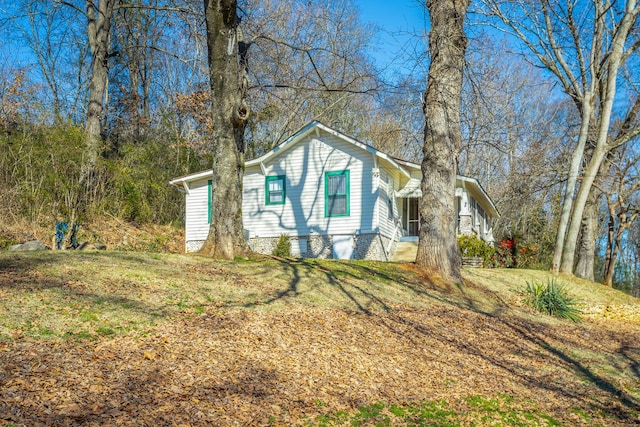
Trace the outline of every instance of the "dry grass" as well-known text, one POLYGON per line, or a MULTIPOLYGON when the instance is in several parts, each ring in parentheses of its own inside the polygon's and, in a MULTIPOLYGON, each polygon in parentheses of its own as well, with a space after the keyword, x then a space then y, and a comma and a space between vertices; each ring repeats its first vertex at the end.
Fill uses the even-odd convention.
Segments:
POLYGON ((602 311, 590 310, 580 325, 541 315, 523 306, 520 291, 527 280, 547 281, 548 273, 522 270, 466 270, 464 287, 431 280, 408 265, 368 262, 351 262, 262 258, 222 262, 194 256, 111 251, 107 252, 0 253, 0 425, 107 425, 128 424, 241 425, 556 425, 633 425, 640 422, 640 323, 636 299, 587 281, 563 279, 572 293, 585 301, 585 308, 610 307, 602 311))
POLYGON ((160 321, 166 320, 179 313, 200 313, 212 309, 226 310, 249 309, 280 311, 292 306, 312 306, 366 312, 389 311, 393 306, 406 305, 423 308, 436 301, 488 310, 495 309, 495 300, 472 288, 454 287, 435 283, 417 273, 392 264, 369 262, 349 262, 310 260, 280 260, 268 258, 230 262, 220 262, 194 256, 131 252, 67 252, 18 253, 0 253, 0 335, 6 338, 26 336, 39 339, 109 335, 137 330, 143 333, 160 321))
POLYGON ((546 271, 513 269, 467 269, 465 273, 465 278, 468 282, 476 284, 483 288, 494 292, 514 307, 523 307, 522 291, 527 282, 536 282, 546 283, 554 278, 566 287, 568 293, 580 301, 580 307, 587 318, 597 321, 602 319, 610 321, 617 320, 625 323, 640 324, 640 304, 638 299, 610 287, 579 278, 561 275, 557 277, 546 271))
MULTIPOLYGON (((104 216, 99 218, 94 218, 89 224, 81 224, 77 237, 78 242, 99 243, 105 244, 109 250, 181 253, 184 249, 184 229, 168 225, 144 224, 140 225, 126 222, 112 216, 104 216)), ((0 232, 0 250, 14 244, 32 240, 40 240, 51 249, 55 232, 56 221, 62 218, 43 217, 38 221, 28 221, 22 218, 7 218, 0 232)))

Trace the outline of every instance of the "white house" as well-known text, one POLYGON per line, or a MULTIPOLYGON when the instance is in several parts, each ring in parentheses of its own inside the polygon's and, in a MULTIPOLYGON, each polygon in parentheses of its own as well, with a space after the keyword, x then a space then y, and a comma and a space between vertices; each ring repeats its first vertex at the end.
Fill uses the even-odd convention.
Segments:
MULTIPOLYGON (((259 158, 246 162, 243 183, 243 222, 247 238, 254 251, 267 254, 272 252, 281 234, 290 235, 293 256, 325 258, 390 260, 398 241, 417 239, 419 223, 418 210, 420 195, 421 165, 396 159, 314 120, 283 143, 259 158)), ((186 194, 186 251, 197 251, 206 239, 209 229, 212 180, 212 171, 208 170, 175 179, 170 182, 186 194)), ((457 228, 460 234, 476 234, 485 241, 493 242, 492 221, 498 214, 493 203, 476 179, 458 176, 456 183, 457 228)))

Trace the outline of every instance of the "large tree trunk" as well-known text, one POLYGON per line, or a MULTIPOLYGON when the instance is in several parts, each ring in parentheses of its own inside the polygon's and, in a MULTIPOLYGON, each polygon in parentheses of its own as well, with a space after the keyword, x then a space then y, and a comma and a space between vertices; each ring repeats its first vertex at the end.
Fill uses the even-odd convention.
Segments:
POLYGON ((86 9, 88 22, 87 29, 88 40, 92 55, 92 69, 89 88, 89 100, 85 128, 85 142, 86 150, 84 179, 95 173, 99 156, 103 148, 102 143, 102 122, 104 107, 104 102, 108 81, 108 58, 111 27, 111 20, 116 0, 102 0, 98 2, 87 0, 86 9))
POLYGON ((594 279, 595 254, 596 246, 596 236, 598 223, 597 189, 593 188, 586 205, 583 217, 582 224, 580 242, 578 249, 578 261, 575 268, 575 275, 579 277, 593 281, 594 279))
POLYGON ((429 40, 431 61, 429 69, 428 83, 424 101, 425 129, 423 152, 422 173, 419 244, 416 262, 419 267, 439 275, 446 280, 461 283, 461 257, 456 240, 455 195, 455 184, 457 172, 457 160, 461 144, 460 113, 463 70, 467 40, 464 30, 464 21, 470 0, 427 0, 427 6, 430 15, 431 29, 429 40))
POLYGON ((242 211, 242 183, 244 163, 244 131, 248 115, 248 108, 244 100, 246 89, 245 65, 238 54, 238 23, 235 0, 204 0, 207 34, 210 74, 212 114, 212 137, 213 164, 211 221, 209 233, 202 252, 215 258, 232 259, 249 251, 243 232, 242 211))
POLYGON ((576 251, 578 238, 587 201, 591 192, 593 183, 603 162, 607 153, 606 140, 606 136, 611 108, 610 106, 607 115, 605 110, 602 120, 607 120, 606 128, 603 129, 601 123, 600 134, 597 145, 589 162, 585 169, 581 185, 577 195, 562 255, 562 262, 560 268, 561 273, 573 275, 574 271, 574 262, 576 251))
POLYGON ((92 58, 92 64, 89 85, 88 101, 84 133, 84 151, 80 177, 76 190, 69 201, 70 216, 70 224, 80 220, 89 206, 96 198, 99 188, 98 160, 104 148, 103 143, 103 123, 105 96, 108 87, 109 59, 109 47, 111 28, 111 20, 115 5, 118 0, 87 0, 85 4, 86 8, 87 28, 87 39, 92 58))

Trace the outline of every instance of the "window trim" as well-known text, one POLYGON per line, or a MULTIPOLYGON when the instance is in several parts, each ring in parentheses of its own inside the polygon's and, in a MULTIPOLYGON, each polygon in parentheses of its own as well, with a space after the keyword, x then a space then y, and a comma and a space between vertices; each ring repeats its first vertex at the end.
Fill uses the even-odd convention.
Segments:
POLYGON ((276 175, 272 176, 265 176, 265 205, 284 205, 286 201, 286 175, 276 175), (269 182, 278 180, 282 180, 282 201, 278 202, 271 202, 270 197, 269 182))
POLYGON ((341 170, 339 171, 333 171, 325 172, 324 185, 325 217, 345 217, 350 216, 350 170, 341 170), (346 196, 346 213, 336 214, 330 214, 329 209, 329 196, 342 196, 346 196), (333 176, 338 176, 340 175, 344 175, 346 180, 346 184, 345 193, 338 193, 329 195, 328 191, 329 187, 329 178, 333 176))
POLYGON ((482 234, 486 234, 488 232, 487 223, 487 216, 486 211, 482 208, 483 207, 478 205, 478 212, 480 216, 482 234))
POLYGON ((471 210, 472 227, 476 228, 478 224, 477 217, 477 210, 476 203, 475 199, 471 196, 469 198, 470 211, 471 210))

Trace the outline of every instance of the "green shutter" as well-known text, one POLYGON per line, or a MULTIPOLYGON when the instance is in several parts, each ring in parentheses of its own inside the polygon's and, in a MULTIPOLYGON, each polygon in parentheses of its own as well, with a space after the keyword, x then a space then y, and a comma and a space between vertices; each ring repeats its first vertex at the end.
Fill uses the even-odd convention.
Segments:
POLYGON ((207 189, 208 201, 207 206, 208 204, 208 224, 212 223, 211 222, 212 208, 212 180, 208 180, 208 185, 207 189))
POLYGON ((349 170, 345 170, 341 171, 325 172, 324 189, 325 213, 325 217, 350 216, 350 174, 349 170), (330 212, 330 206, 339 198, 344 198, 345 207, 344 212, 338 213, 330 212), (341 190, 339 186, 330 190, 330 181, 331 177, 336 177, 339 176, 344 176, 344 189, 341 190))

